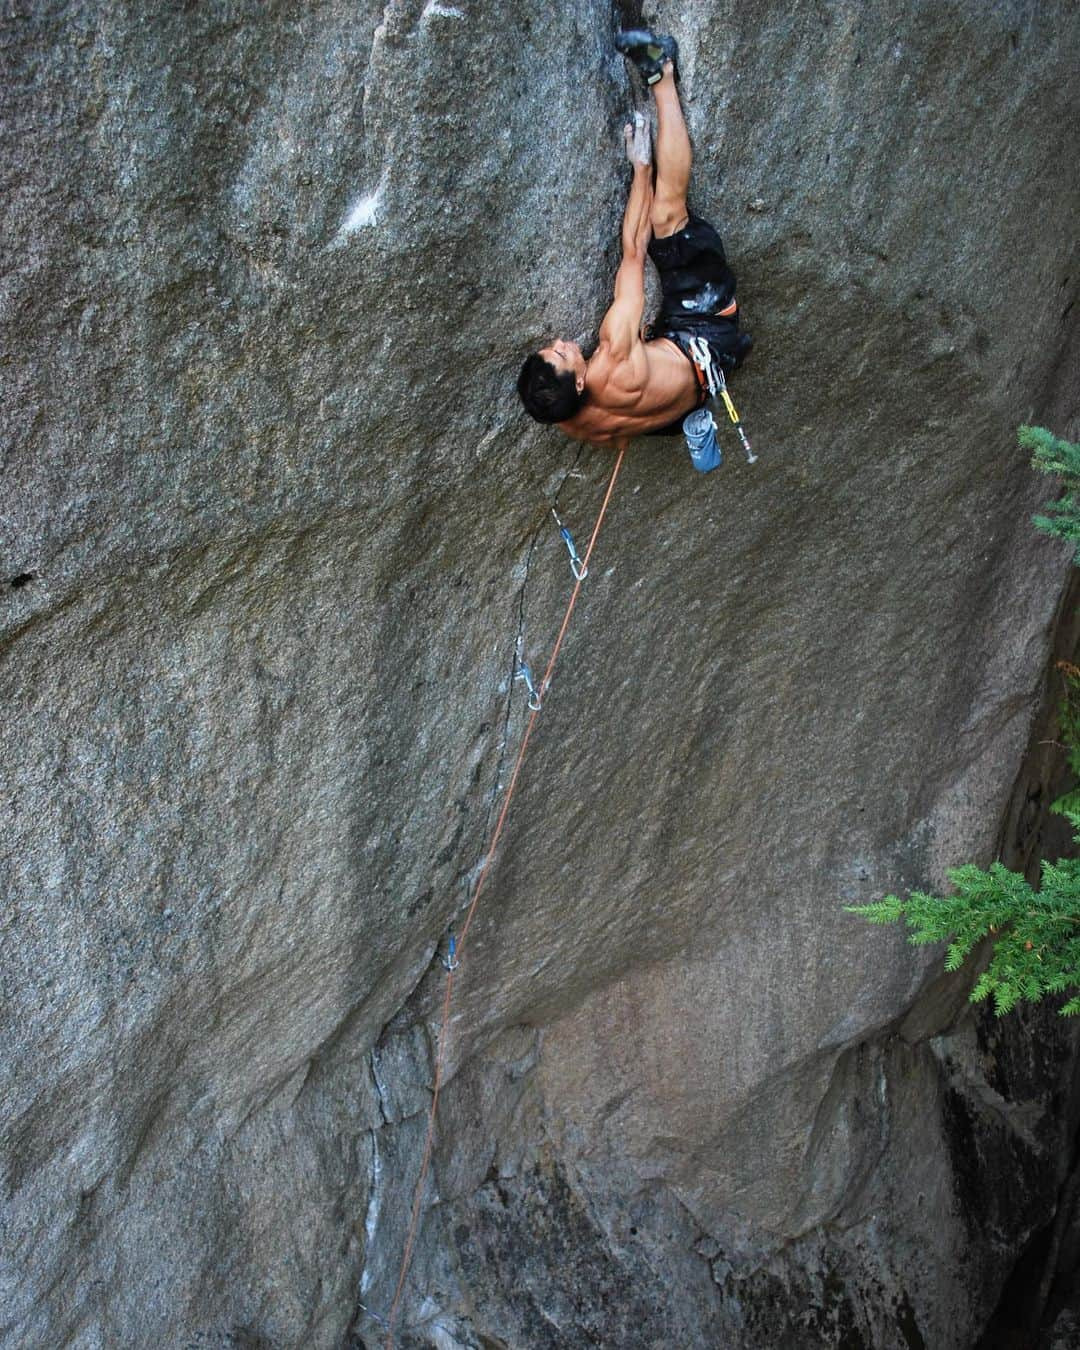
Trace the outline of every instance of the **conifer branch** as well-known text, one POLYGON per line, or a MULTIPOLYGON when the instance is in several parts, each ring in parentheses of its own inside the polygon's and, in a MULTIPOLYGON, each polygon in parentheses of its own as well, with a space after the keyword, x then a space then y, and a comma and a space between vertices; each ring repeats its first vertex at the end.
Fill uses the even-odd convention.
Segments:
MULTIPOLYGON (((987 939, 993 940, 990 963, 976 980, 969 998, 976 1003, 992 999, 996 1015, 1003 1015, 1022 1001, 1035 1002, 1048 995, 1071 994, 1059 1011, 1064 1016, 1080 1015, 1080 935, 1060 926, 1080 924, 1080 859, 1043 862, 1038 892, 1022 876, 996 861, 986 870, 969 863, 949 870, 946 875, 955 892, 947 898, 913 890, 904 900, 894 894, 867 905, 844 907, 877 925, 905 920, 912 945, 946 943, 945 969, 957 971, 975 946, 987 939)), ((1080 566, 1080 447, 1060 439, 1044 428, 1023 426, 1018 430, 1019 445, 1031 451, 1034 469, 1061 477, 1064 493, 1033 518, 1036 528, 1074 544, 1073 562, 1080 566)), ((1080 667, 1067 662, 1058 663, 1066 690, 1059 717, 1061 742, 1070 770, 1080 780, 1080 667)), ((1067 817, 1074 829, 1074 840, 1080 844, 1080 783, 1051 804, 1051 810, 1067 817)))

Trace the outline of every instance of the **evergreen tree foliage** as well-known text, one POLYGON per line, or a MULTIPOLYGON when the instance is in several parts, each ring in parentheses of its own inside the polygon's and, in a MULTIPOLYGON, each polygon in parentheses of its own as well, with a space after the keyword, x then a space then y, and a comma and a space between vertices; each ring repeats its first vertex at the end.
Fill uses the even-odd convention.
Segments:
POLYGON ((996 1013, 1003 1014, 1023 1000, 1034 1002, 1049 994, 1071 995, 1060 1011, 1065 1015, 1080 1014, 1080 859, 1043 864, 1040 890, 1034 890, 1023 876, 995 862, 987 871, 970 864, 949 870, 947 876, 956 893, 944 898, 914 891, 904 900, 892 894, 878 903, 847 908, 874 923, 894 922, 903 917, 912 931, 909 939, 915 946, 947 941, 945 970, 956 971, 975 945, 990 935, 994 940, 990 965, 979 977, 970 996, 974 1003, 992 996, 996 1013))
POLYGON ((1080 566, 1080 446, 1055 437, 1047 429, 1022 425, 1017 433, 1020 446, 1033 452, 1032 467, 1044 473, 1060 476, 1065 493, 1059 498, 1046 504, 1033 519, 1035 526, 1044 532, 1067 540, 1074 548, 1074 563, 1080 566))
MULTIPOLYGON (((1051 809, 1067 817, 1076 830, 1080 830, 1080 668, 1068 662, 1057 662, 1065 682, 1065 693, 1059 713, 1059 737, 1067 753, 1067 760, 1070 771, 1077 780, 1077 785, 1054 802, 1051 809)), ((1080 833, 1074 835, 1074 840, 1080 843, 1080 833)))
MULTIPOLYGON (((877 903, 846 908, 879 925, 905 919, 913 945, 947 942, 945 968, 956 971, 975 946, 987 937, 994 939, 989 967, 978 977, 970 996, 973 1003, 992 998, 997 1015, 1006 1013, 1022 1001, 1036 1002, 1048 994, 1068 996, 1060 1011, 1064 1015, 1080 1014, 1080 859, 1042 863, 1040 889, 1034 889, 1023 876, 996 862, 987 870, 969 864, 949 870, 947 878, 955 893, 945 898, 917 891, 902 899, 892 894, 877 903)), ((1065 494, 1033 518, 1036 526, 1045 532, 1068 540, 1074 547, 1074 561, 1080 566, 1080 447, 1059 439, 1043 428, 1023 426, 1017 435, 1021 446, 1033 452, 1033 468, 1062 477, 1065 494)), ((1067 690, 1058 721, 1071 772, 1080 780, 1080 667, 1059 662, 1067 690)), ((1080 789, 1079 785, 1052 804, 1051 809, 1067 816, 1074 829, 1074 841, 1080 844, 1080 789)))

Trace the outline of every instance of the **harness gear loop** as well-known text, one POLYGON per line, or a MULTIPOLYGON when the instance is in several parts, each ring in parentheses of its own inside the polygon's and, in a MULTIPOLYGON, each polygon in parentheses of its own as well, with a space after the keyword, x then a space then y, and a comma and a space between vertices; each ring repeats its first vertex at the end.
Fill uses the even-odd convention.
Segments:
POLYGON ((587 566, 583 563, 578 554, 570 531, 562 522, 555 508, 552 506, 551 510, 560 534, 569 552, 571 569, 576 581, 584 580, 588 573, 587 566))
POLYGON ((528 708, 534 712, 539 712, 542 707, 542 696, 533 683, 530 666, 519 658, 519 667, 514 680, 523 680, 529 693, 528 708))
POLYGON ((692 356, 705 378, 709 396, 715 400, 718 394, 722 401, 749 463, 756 463, 758 458, 753 452, 748 438, 743 428, 739 415, 727 390, 726 382, 723 370, 716 365, 706 341, 700 337, 696 336, 691 338, 688 345, 692 356))
POLYGON ((698 336, 690 337, 688 345, 694 361, 704 375, 709 396, 714 397, 721 386, 722 377, 717 370, 710 349, 704 339, 698 336))

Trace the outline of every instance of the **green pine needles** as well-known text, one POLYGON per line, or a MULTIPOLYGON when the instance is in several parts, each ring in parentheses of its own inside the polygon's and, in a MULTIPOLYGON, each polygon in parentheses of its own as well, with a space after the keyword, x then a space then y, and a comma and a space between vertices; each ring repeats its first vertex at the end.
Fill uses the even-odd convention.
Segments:
MULTIPOLYGON (((987 871, 970 864, 948 870, 947 878, 955 893, 945 898, 917 891, 903 899, 891 894, 878 903, 845 907, 877 925, 906 920, 913 945, 947 942, 945 969, 955 972, 975 946, 988 937, 994 939, 989 967, 978 977, 970 996, 973 1003, 992 998, 997 1015, 1006 1013, 1022 1001, 1036 1002, 1047 995, 1067 995, 1061 1015, 1080 1014, 1080 859, 1042 863, 1040 888, 1036 891, 1023 876, 995 862, 987 871)), ((1069 541, 1074 546, 1074 562, 1080 566, 1080 447, 1058 439, 1045 429, 1023 426, 1017 434, 1021 446, 1033 452, 1033 468, 1062 477, 1065 494, 1033 519, 1038 529, 1069 541)), ((1071 771, 1080 779, 1080 667, 1059 663, 1067 687, 1059 721, 1060 731, 1071 771)), ((1074 827, 1074 841, 1080 843, 1080 785, 1053 803, 1051 809, 1065 815, 1074 827)))
POLYGON ((995 937, 990 964, 978 978, 970 996, 975 1003, 992 996, 997 1015, 1007 1013, 1021 1000, 1036 1002, 1048 994, 1072 994, 1060 1010, 1065 1016, 1080 1013, 1080 860, 1043 864, 1040 890, 1035 891, 1021 875, 995 862, 987 871, 970 864, 949 870, 947 876, 956 893, 946 898, 913 891, 906 900, 890 895, 879 903, 847 908, 874 923, 894 922, 903 917, 912 931, 909 941, 917 945, 947 941, 945 970, 956 971, 977 943, 989 936, 995 937))
POLYGON ((1080 446, 1058 439, 1044 428, 1021 426, 1017 432, 1020 446, 1033 452, 1032 467, 1039 471, 1061 477, 1065 493, 1060 498, 1045 505, 1042 513, 1033 517, 1034 525, 1043 532, 1065 539, 1074 547, 1074 564, 1080 564, 1080 446))

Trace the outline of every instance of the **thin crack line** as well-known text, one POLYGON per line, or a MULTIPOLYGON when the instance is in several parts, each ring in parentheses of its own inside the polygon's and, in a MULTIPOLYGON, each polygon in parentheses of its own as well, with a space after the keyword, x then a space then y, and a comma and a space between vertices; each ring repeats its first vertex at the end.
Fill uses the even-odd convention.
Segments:
MULTIPOLYGON (((533 555, 541 534, 545 527, 546 519, 541 519, 532 535, 526 556, 523 580, 518 595, 518 620, 509 670, 509 684, 495 776, 489 795, 485 826, 484 839, 489 837, 492 817, 498 801, 500 787, 506 762, 514 700, 514 679, 525 633, 525 601, 533 555)), ((579 445, 572 464, 565 472, 554 494, 553 505, 557 507, 564 487, 577 468, 585 449, 585 445, 579 445)))

